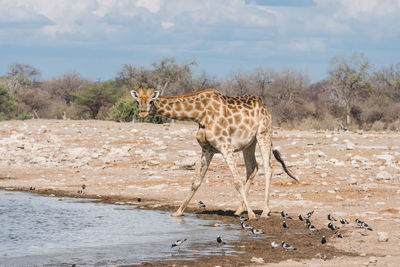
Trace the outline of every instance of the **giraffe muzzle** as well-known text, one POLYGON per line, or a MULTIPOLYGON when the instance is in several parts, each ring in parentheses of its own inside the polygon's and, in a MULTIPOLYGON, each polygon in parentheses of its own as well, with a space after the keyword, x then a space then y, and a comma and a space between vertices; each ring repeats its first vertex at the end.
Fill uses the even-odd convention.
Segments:
POLYGON ((140 111, 139 113, 139 117, 143 118, 147 117, 149 112, 145 111, 140 111))

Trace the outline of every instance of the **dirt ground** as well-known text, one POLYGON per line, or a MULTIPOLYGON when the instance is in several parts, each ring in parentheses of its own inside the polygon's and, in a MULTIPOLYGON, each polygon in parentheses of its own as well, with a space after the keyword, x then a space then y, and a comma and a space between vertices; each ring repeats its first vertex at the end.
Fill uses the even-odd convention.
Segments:
MULTIPOLYGON (((194 266, 253 266, 398 266, 400 259, 400 136, 398 132, 358 132, 302 131, 275 129, 273 141, 292 172, 301 180, 297 184, 285 174, 277 161, 273 161, 274 171, 271 186, 271 217, 247 223, 265 232, 266 237, 258 241, 241 241, 235 244, 239 253, 235 256, 212 256, 192 262, 174 261, 142 264, 160 266, 181 265, 194 266), (314 209, 311 219, 320 232, 304 235, 295 234, 307 230, 297 217, 300 213, 304 215, 314 209), (343 239, 327 228, 329 213, 338 218, 346 218, 351 224, 345 225, 335 222, 343 239), (280 241, 284 240, 298 250, 285 252, 282 248, 271 248, 271 240, 280 241), (282 227, 281 209, 285 211, 294 218, 288 221, 289 229, 282 227), (366 222, 374 231, 368 231, 357 227, 354 221, 357 218, 366 222), (327 237, 327 244, 320 244, 322 235, 327 237), (277 239, 271 239, 267 235, 276 235, 277 239)), ((96 121, 29 120, 0 122, 0 188, 10 190, 22 190, 60 196, 94 197, 119 204, 131 204, 153 209, 175 210, 186 196, 196 172, 194 163, 199 159, 201 151, 195 137, 197 126, 193 124, 167 124, 161 125, 96 121)), ((230 173, 221 156, 215 156, 202 185, 188 207, 187 212, 197 212, 201 218, 212 218, 234 223, 240 223, 233 213, 239 204, 239 197, 233 185, 230 173), (208 206, 201 211, 196 205, 200 199, 208 206)), ((261 167, 251 188, 249 199, 251 207, 260 214, 263 205, 265 179, 261 167)), ((243 177, 245 172, 242 155, 237 153, 237 162, 243 177)), ((257 162, 262 166, 260 155, 257 150, 257 162)))

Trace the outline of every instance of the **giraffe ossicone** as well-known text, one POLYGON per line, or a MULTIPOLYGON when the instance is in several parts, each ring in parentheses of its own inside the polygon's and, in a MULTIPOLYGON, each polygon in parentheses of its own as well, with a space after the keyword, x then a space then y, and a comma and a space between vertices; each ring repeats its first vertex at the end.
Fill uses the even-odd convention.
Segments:
POLYGON ((251 183, 258 171, 258 166, 255 155, 256 144, 258 143, 263 161, 265 177, 265 197, 262 217, 268 217, 270 212, 269 203, 269 192, 272 173, 271 156, 273 150, 275 158, 281 163, 285 172, 292 178, 298 181, 287 169, 278 151, 272 149, 272 118, 261 98, 254 95, 231 97, 224 95, 213 89, 208 89, 190 94, 178 96, 162 96, 156 91, 139 89, 138 91, 132 90, 130 95, 137 100, 139 107, 139 117, 145 118, 152 109, 159 114, 172 119, 183 120, 191 120, 198 123, 199 127, 196 137, 202 149, 202 154, 197 175, 191 186, 190 193, 173 216, 181 216, 202 182, 211 161, 215 153, 221 153, 231 172, 234 180, 234 184, 241 197, 241 203, 235 214, 239 215, 247 210, 250 219, 257 218, 249 205, 247 198, 251 183), (246 183, 242 182, 234 159, 233 154, 242 150, 246 168, 246 183))

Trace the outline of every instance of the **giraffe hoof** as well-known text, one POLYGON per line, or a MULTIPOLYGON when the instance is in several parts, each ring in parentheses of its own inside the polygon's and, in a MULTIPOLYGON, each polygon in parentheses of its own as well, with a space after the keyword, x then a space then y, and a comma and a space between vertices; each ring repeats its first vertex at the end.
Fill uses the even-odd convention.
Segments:
POLYGON ((242 209, 238 209, 234 214, 234 215, 239 216, 245 211, 242 209))
POLYGON ((262 218, 266 218, 270 217, 270 211, 263 211, 261 215, 262 218))
POLYGON ((256 214, 255 216, 254 212, 250 212, 252 213, 248 213, 248 217, 250 221, 251 220, 257 219, 256 214))
POLYGON ((170 216, 175 217, 181 217, 182 215, 182 213, 174 212, 176 213, 174 213, 170 216))

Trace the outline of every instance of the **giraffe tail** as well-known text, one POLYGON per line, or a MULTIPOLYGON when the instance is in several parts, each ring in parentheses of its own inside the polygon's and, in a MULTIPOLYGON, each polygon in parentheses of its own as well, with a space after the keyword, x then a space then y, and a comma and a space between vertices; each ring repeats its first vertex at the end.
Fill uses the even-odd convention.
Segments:
POLYGON ((284 170, 287 174, 290 177, 298 182, 299 182, 298 178, 297 178, 292 174, 291 173, 287 168, 286 165, 281 157, 280 152, 278 150, 274 149, 272 150, 273 154, 276 159, 282 166, 284 170))

